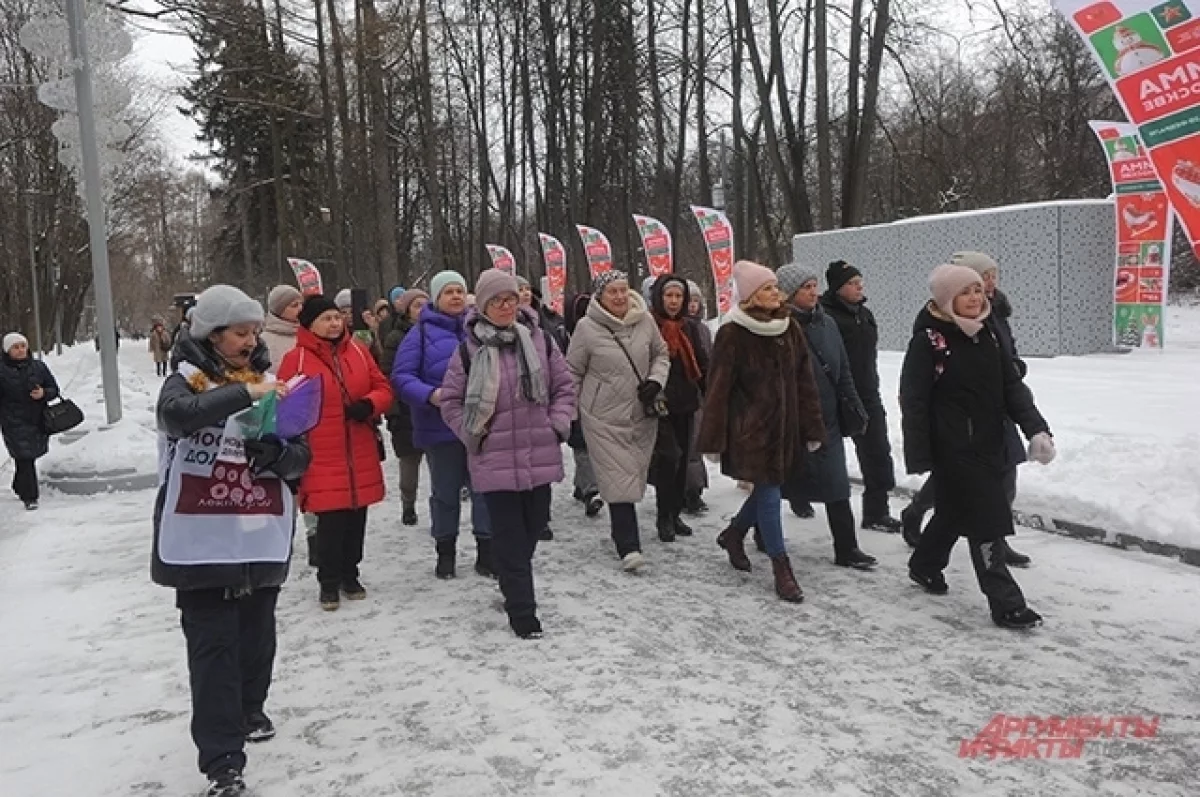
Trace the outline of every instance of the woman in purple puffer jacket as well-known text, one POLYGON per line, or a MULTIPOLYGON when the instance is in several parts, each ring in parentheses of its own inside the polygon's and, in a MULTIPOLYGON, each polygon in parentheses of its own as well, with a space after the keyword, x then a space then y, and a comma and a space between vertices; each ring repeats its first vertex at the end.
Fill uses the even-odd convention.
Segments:
MULTIPOLYGON (((455 271, 442 271, 430 280, 430 301, 420 313, 417 323, 404 337, 393 363, 391 381, 396 395, 412 409, 413 444, 425 453, 430 472, 431 494, 430 500, 431 530, 437 554, 436 576, 442 580, 456 576, 456 550, 460 521, 462 488, 471 486, 465 448, 443 421, 440 413, 443 381, 451 358, 464 338, 467 303, 466 280, 455 271)), ((493 576, 490 548, 491 530, 487 511, 481 496, 473 488, 471 513, 477 553, 475 571, 485 577, 493 576)))
POLYGON ((444 421, 466 447, 473 486, 483 494, 492 525, 492 556, 512 630, 523 639, 540 638, 542 630, 537 614, 531 563, 541 532, 548 523, 551 499, 551 484, 564 479, 561 445, 568 437, 576 403, 573 381, 565 360, 546 332, 539 328, 535 312, 519 307, 517 279, 506 273, 492 268, 481 275, 475 289, 478 310, 468 315, 466 339, 451 359, 442 387, 441 410, 444 421))

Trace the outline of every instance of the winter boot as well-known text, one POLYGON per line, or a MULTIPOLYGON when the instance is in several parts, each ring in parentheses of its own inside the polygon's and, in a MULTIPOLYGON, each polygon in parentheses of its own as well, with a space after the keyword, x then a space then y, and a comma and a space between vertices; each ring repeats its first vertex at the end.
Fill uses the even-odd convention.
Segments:
POLYGON ((245 719, 246 732, 245 736, 246 742, 255 743, 267 741, 274 738, 276 734, 276 730, 268 716, 262 711, 250 713, 245 719))
POLYGON ((910 547, 915 549, 919 543, 922 535, 923 513, 913 504, 901 511, 902 535, 903 539, 910 547))
POLYGON ((744 539, 749 529, 736 527, 733 523, 717 536, 717 544, 727 552, 731 565, 737 570, 748 572, 752 571, 752 565, 744 549, 744 539))
POLYGON ((871 530, 889 533, 900 533, 903 528, 902 522, 886 514, 881 517, 868 519, 864 518, 862 528, 866 530, 871 530))
POLYGON ((813 507, 808 501, 790 500, 789 505, 793 514, 802 519, 812 519, 815 515, 813 507))
POLYGON ((450 538, 436 541, 437 561, 435 575, 440 579, 449 579, 455 577, 456 551, 456 538, 450 538))
POLYGON ((585 515, 589 518, 593 518, 597 517, 604 507, 604 503, 598 493, 592 492, 585 496, 584 500, 585 506, 585 515))
POLYGON ((414 504, 410 503, 405 503, 403 506, 402 517, 402 524, 406 526, 414 526, 418 524, 419 520, 414 504))
POLYGON ((708 511, 708 507, 701 497, 701 491, 697 489, 692 489, 685 492, 684 513, 690 516, 696 516, 704 514, 708 511))
POLYGON ((849 502, 827 504, 827 514, 829 515, 834 548, 836 565, 861 570, 870 570, 877 564, 877 560, 859 549, 849 502))
POLYGON ((639 551, 634 551, 625 555, 622 559, 622 569, 626 572, 635 573, 642 569, 647 564, 644 555, 639 551))
POLYGON ((784 601, 795 603, 803 602, 803 593, 795 577, 791 567, 789 558, 786 553, 772 558, 776 594, 784 601))
POLYGON ((357 578, 343 580, 342 591, 348 600, 364 600, 367 596, 367 592, 365 588, 357 578))
POLYGON ((694 531, 691 527, 681 520, 679 514, 676 514, 673 519, 674 529, 676 535, 682 537, 690 537, 694 535, 694 531))
POLYGON ((240 771, 233 768, 226 768, 209 774, 210 782, 204 797, 242 797, 247 794, 245 782, 240 771))
POLYGON ((497 577, 493 569, 491 551, 491 539, 477 537, 477 556, 474 568, 476 573, 481 576, 495 579, 497 577))
POLYGON ((319 595, 319 600, 321 607, 324 611, 336 611, 340 605, 340 597, 337 588, 328 589, 325 587, 321 587, 319 595))
POLYGON ((992 616, 996 625, 1006 629, 1021 630, 1034 628, 1042 624, 1042 617, 1036 612, 1027 607, 1024 609, 1011 611, 992 616))
POLYGON ((38 501, 24 501, 24 506, 27 511, 36 511, 39 507, 38 501))
POLYGON ((1008 544, 1007 540, 1001 540, 1005 550, 1005 562, 1008 566, 1017 567, 1028 567, 1031 563, 1031 558, 1028 556, 1015 550, 1008 544))
POLYGON ((510 625, 515 635, 522 639, 529 640, 535 640, 543 638, 543 630, 539 620, 535 615, 528 617, 516 617, 510 618, 510 625))
POLYGON ((876 558, 864 552, 857 548, 854 548, 844 553, 835 555, 835 565, 866 571, 874 569, 878 562, 876 558))
POLYGON ((944 595, 948 593, 948 585, 943 575, 939 573, 928 575, 918 572, 910 567, 909 572, 910 579, 922 587, 931 594, 938 595, 944 595))
POLYGON ((665 542, 674 542, 676 538, 676 531, 673 517, 660 513, 657 519, 657 528, 660 541, 665 542))

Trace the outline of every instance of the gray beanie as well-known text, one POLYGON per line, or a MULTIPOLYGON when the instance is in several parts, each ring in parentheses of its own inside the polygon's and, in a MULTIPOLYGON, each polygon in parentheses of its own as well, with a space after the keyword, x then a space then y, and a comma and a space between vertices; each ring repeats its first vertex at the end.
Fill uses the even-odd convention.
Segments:
POLYGON ((819 276, 816 270, 796 263, 792 263, 780 267, 775 274, 779 288, 789 300, 807 281, 819 281, 819 276))
POLYGON ((996 260, 986 253, 975 251, 960 251, 953 254, 950 260, 951 264, 964 266, 970 268, 982 277, 989 271, 1000 271, 996 260))
POLYGON ((269 292, 267 300, 267 307, 270 312, 277 316, 281 316, 282 314, 292 302, 302 298, 300 291, 294 287, 289 285, 278 285, 269 292))
POLYGON ((352 308, 353 303, 352 294, 350 289, 343 289, 337 293, 334 300, 336 305, 339 310, 348 310, 352 308))
POLYGON ((210 287, 200 294, 190 314, 189 333, 193 339, 202 340, 218 329, 237 324, 248 323, 262 324, 264 320, 264 311, 260 304, 235 287, 218 283, 210 287))

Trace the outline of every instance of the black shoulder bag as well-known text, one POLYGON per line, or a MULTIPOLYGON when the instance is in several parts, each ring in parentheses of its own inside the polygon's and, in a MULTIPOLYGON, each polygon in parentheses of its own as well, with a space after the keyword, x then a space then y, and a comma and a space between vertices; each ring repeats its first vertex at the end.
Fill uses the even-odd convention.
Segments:
MULTIPOLYGON (((669 416, 669 411, 665 398, 660 393, 654 401, 642 404, 644 412, 647 418, 663 419, 669 416)), ((612 329, 609 329, 610 334, 615 342, 622 351, 630 365, 638 381, 639 389, 649 380, 643 379, 629 352, 612 329)))
POLYGON ((861 406, 861 402, 853 402, 849 396, 843 393, 834 378, 831 369, 821 356, 815 346, 810 346, 810 351, 834 389, 837 397, 837 420, 840 431, 843 437, 855 437, 864 433, 868 424, 868 418, 861 406))
POLYGON ((63 433, 74 429, 84 421, 84 415, 77 405, 69 399, 60 397, 47 403, 42 410, 41 426, 45 434, 52 435, 63 433))

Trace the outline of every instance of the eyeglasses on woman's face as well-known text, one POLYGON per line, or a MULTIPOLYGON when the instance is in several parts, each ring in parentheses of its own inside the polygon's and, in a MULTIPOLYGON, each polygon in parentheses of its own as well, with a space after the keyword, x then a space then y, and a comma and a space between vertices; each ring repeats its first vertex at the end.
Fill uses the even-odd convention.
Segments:
POLYGON ((509 309, 516 306, 519 300, 518 296, 514 294, 507 294, 494 298, 489 301, 489 306, 499 309, 509 309))

